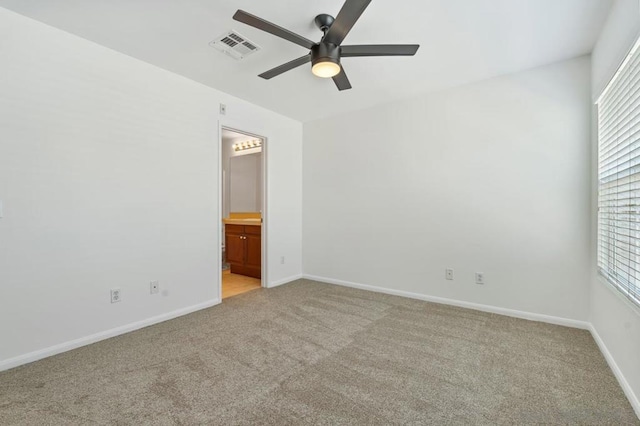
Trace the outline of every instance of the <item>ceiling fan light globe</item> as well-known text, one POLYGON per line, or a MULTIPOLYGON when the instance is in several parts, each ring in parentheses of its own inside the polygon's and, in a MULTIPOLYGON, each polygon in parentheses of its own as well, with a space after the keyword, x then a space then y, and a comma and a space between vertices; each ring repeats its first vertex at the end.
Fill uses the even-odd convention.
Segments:
POLYGON ((340 65, 334 62, 328 61, 316 62, 312 67, 312 73, 317 76, 323 78, 330 78, 335 76, 340 73, 341 69, 340 65))

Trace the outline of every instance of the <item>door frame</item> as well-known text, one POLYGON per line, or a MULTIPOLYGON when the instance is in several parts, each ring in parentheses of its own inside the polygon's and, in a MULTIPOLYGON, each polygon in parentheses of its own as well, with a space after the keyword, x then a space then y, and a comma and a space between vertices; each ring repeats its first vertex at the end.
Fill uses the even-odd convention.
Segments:
POLYGON ((262 201, 261 245, 261 288, 268 288, 268 274, 267 261, 268 257, 267 248, 267 242, 268 234, 267 230, 268 218, 268 160, 268 138, 262 135, 230 126, 219 121, 218 124, 218 193, 218 216, 219 220, 218 227, 217 268, 218 272, 218 298, 222 303, 222 271, 221 266, 223 234, 223 190, 224 183, 222 161, 222 131, 226 130, 242 134, 262 140, 262 201))

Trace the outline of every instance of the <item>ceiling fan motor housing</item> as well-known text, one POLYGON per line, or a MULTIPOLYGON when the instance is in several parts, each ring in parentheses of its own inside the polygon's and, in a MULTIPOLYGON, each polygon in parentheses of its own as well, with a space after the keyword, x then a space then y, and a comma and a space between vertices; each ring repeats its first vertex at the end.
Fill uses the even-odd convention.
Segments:
POLYGON ((332 62, 340 65, 340 56, 341 50, 340 46, 334 44, 328 43, 320 43, 315 45, 311 49, 311 56, 312 66, 318 63, 323 62, 332 62))

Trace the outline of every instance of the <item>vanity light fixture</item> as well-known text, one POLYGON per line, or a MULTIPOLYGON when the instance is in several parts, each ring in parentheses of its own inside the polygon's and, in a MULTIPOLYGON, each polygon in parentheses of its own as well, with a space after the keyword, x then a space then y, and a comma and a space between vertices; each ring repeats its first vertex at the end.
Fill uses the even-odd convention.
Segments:
POLYGON ((259 148, 263 145, 261 140, 252 140, 234 144, 233 147, 236 152, 249 149, 259 148))

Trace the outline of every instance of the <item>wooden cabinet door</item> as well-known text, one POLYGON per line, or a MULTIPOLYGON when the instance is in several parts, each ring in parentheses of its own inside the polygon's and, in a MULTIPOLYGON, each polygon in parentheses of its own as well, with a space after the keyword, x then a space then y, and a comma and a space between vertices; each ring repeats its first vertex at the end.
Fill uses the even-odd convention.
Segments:
POLYGON ((226 259, 228 263, 242 264, 244 263, 245 255, 245 242, 243 234, 228 233, 227 231, 225 241, 226 259))
POLYGON ((261 236, 257 235, 245 234, 246 252, 245 262, 246 266, 260 268, 261 266, 261 236))

